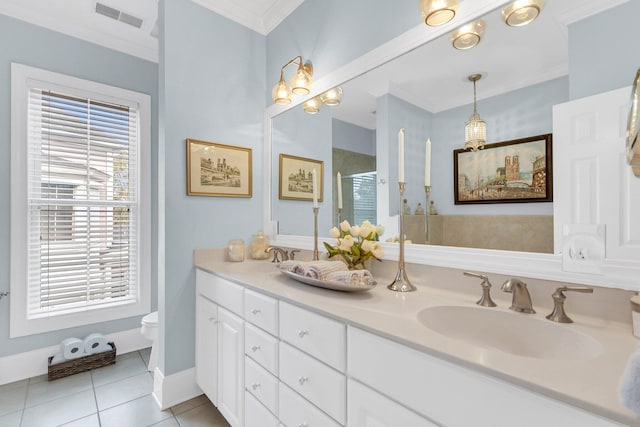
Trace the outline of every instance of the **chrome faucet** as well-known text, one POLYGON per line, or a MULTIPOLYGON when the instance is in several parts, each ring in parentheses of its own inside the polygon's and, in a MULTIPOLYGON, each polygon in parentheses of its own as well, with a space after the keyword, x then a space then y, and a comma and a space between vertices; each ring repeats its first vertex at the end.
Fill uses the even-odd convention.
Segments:
POLYGON ((295 253, 300 251, 298 249, 294 249, 289 251, 286 249, 276 246, 270 246, 264 251, 268 253, 273 253, 273 258, 271 262, 276 263, 280 263, 281 261, 293 260, 295 256, 295 253), (280 258, 281 255, 282 260, 280 258))
POLYGON ((501 290, 513 294, 511 306, 509 308, 515 311, 525 313, 535 313, 535 310, 533 309, 530 295, 528 291, 526 283, 516 278, 510 278, 501 285, 501 290))

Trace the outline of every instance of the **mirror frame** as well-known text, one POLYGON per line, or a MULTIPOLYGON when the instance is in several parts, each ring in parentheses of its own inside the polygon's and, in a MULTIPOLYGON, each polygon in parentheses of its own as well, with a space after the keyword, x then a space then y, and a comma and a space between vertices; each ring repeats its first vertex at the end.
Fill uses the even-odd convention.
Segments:
MULTIPOLYGON (((561 254, 550 254, 443 246, 410 244, 405 246, 405 261, 411 263, 539 279, 635 290, 640 290, 637 281, 633 280, 639 272, 619 275, 612 271, 601 276, 563 271, 561 254)), ((315 82, 313 90, 307 97, 295 100, 286 106, 273 104, 265 109, 264 120, 264 155, 263 164, 265 176, 273 177, 272 164, 273 147, 272 142, 272 118, 300 105, 306 100, 322 93, 330 88, 340 85, 441 36, 446 35, 461 25, 479 18, 510 2, 503 0, 466 0, 458 13, 458 19, 438 27, 426 27, 422 24, 372 50, 315 82)), ((263 230, 272 237, 272 243, 284 247, 313 250, 313 236, 277 235, 277 221, 271 218, 273 189, 271 183, 273 179, 265 179, 263 183, 263 230)), ((397 262, 399 255, 399 245, 382 242, 384 253, 383 259, 397 262)), ((333 239, 320 237, 320 248, 324 240, 333 244, 333 239)), ((386 211, 385 216, 390 217, 386 211)))

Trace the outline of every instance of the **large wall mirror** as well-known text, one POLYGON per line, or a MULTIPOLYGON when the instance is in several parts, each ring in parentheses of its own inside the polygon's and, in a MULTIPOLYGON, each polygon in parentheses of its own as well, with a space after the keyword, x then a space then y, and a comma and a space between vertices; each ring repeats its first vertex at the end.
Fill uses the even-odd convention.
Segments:
MULTIPOLYGON (((320 207, 319 235, 324 237, 337 221, 337 172, 342 174, 344 217, 354 224, 366 219, 385 225, 384 241, 397 233, 397 217, 401 204, 397 188, 398 167, 397 134, 400 127, 405 129, 405 170, 407 189, 404 195, 411 213, 407 218, 407 230, 412 243, 407 250, 409 260, 472 269, 475 259, 480 270, 489 259, 497 271, 529 271, 531 276, 580 281, 584 279, 562 275, 558 255, 553 253, 553 202, 501 203, 458 205, 454 203, 454 178, 453 151, 464 147, 464 127, 473 110, 473 85, 467 77, 477 73, 483 77, 477 82, 478 112, 487 124, 487 144, 496 143, 552 133, 552 106, 569 101, 569 63, 568 20, 576 21, 575 10, 603 11, 613 5, 597 0, 548 1, 542 14, 530 25, 516 28, 505 25, 498 9, 470 14, 466 20, 484 19, 486 27, 481 43, 473 49, 457 50, 452 47, 449 30, 416 48, 399 42, 408 51, 373 69, 349 70, 355 77, 344 82, 338 75, 324 80, 343 88, 343 102, 337 107, 324 107, 315 115, 306 114, 300 104, 287 109, 273 108, 267 112, 266 140, 270 148, 269 166, 272 170, 268 203, 271 216, 264 224, 278 224, 279 241, 303 246, 313 231, 310 204, 278 199, 278 154, 283 153, 324 161, 324 202, 320 207), (424 195, 425 142, 429 138, 432 144, 430 207, 424 195), (438 215, 414 215, 420 210, 438 215), (455 262, 464 257, 465 263, 455 262)), ((393 259, 394 247, 389 244, 387 252, 393 259)), ((533 164, 535 158, 521 160, 533 164)), ((507 2, 493 2, 493 7, 507 2)))

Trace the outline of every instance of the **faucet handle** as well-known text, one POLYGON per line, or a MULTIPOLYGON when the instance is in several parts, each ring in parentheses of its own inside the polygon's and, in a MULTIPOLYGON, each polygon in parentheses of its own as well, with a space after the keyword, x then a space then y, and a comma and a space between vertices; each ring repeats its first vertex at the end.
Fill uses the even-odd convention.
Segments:
POLYGON ((295 254, 300 252, 300 250, 296 249, 291 249, 293 250, 289 251, 289 258, 290 260, 294 260, 295 254))
POLYGON ((494 307, 496 306, 495 302, 491 299, 490 292, 491 284, 487 276, 482 274, 470 272, 463 272, 463 274, 467 276, 476 277, 482 279, 481 285, 482 289, 482 295, 480 299, 475 304, 486 307, 494 307))
POLYGON ((566 296, 564 294, 565 291, 570 291, 586 293, 593 293, 593 288, 585 286, 563 286, 557 288, 555 292, 551 295, 554 301, 554 307, 552 313, 551 313, 545 317, 552 321, 562 323, 573 323, 573 320, 567 316, 564 307, 564 301, 566 300, 566 296))

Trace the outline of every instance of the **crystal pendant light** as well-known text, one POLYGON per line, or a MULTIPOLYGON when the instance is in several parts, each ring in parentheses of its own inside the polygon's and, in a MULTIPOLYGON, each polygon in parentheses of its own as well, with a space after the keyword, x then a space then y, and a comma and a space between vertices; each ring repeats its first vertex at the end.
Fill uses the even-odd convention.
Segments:
POLYGON ((504 7, 502 10, 502 16, 506 24, 514 27, 527 25, 538 17, 545 4, 545 0, 517 0, 504 7))
POLYGON ((303 109, 306 113, 311 114, 315 114, 319 112, 321 108, 322 104, 321 99, 317 96, 310 99, 303 104, 303 109))
POLYGON ((306 95, 310 92, 312 84, 312 77, 313 71, 312 64, 308 62, 304 64, 300 63, 297 70, 292 77, 290 81, 290 85, 294 94, 299 95, 306 95))
POLYGON ((420 0, 420 8, 425 24, 429 26, 437 26, 442 25, 452 20, 456 16, 459 0, 420 0))
POLYGON ((476 83, 482 76, 479 74, 473 74, 467 78, 474 83, 474 106, 473 111, 465 127, 465 149, 472 151, 477 151, 483 148, 486 142, 486 125, 485 121, 481 119, 477 111, 476 90, 476 83))
POLYGON ((275 85, 272 91, 272 97, 275 103, 285 105, 291 103, 292 99, 292 93, 290 88, 284 79, 283 70, 282 70, 279 82, 275 85))

